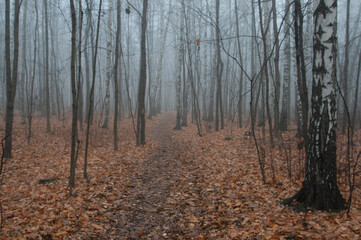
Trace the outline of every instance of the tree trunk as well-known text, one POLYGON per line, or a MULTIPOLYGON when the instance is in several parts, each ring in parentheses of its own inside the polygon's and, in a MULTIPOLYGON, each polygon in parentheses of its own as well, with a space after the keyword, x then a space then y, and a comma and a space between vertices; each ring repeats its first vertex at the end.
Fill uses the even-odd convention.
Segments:
POLYGON ((25 83, 28 81, 24 79, 27 78, 28 74, 27 72, 26 49, 27 43, 26 39, 27 37, 27 5, 28 1, 26 0, 24 2, 23 21, 23 25, 22 46, 22 70, 20 80, 20 104, 21 120, 21 124, 25 124, 26 123, 25 110, 25 83))
MULTIPOLYGON (((188 77, 184 76, 183 98, 183 102, 182 121, 182 126, 186 126, 188 125, 187 121, 189 104, 188 102, 189 94, 189 88, 190 82, 189 75, 188 73, 188 77)), ((186 14, 184 0, 182 0, 182 14, 186 22, 189 21, 189 14, 186 14)), ((188 68, 191 67, 191 62, 187 63, 189 64, 188 68)), ((190 25, 186 23, 186 27, 188 25, 190 25)), ((185 58, 184 60, 184 65, 185 63, 185 58)), ((189 73, 189 68, 187 72, 189 73)), ((183 70, 185 71, 185 67, 183 70)), ((188 50, 190 50, 189 48, 188 50)))
POLYGON ((13 29, 14 33, 13 42, 13 67, 11 70, 11 60, 10 51, 11 47, 10 38, 10 1, 6 0, 5 5, 6 5, 5 12, 5 49, 6 71, 6 76, 7 86, 6 84, 7 96, 6 113, 5 120, 6 124, 5 135, 5 145, 3 157, 7 158, 11 158, 12 144, 13 118, 14 120, 14 105, 17 85, 18 75, 18 69, 19 47, 19 36, 20 8, 20 4, 19 0, 15 0, 14 9, 14 25, 13 29))
POLYGON ((91 87, 89 95, 89 108, 87 114, 87 123, 86 136, 85 149, 84 162, 83 175, 84 179, 88 179, 87 170, 87 158, 89 142, 90 124, 91 126, 92 119, 94 100, 94 89, 96 73, 96 64, 98 48, 99 34, 100 26, 100 22, 102 7, 102 0, 100 0, 99 5, 98 19, 96 33, 95 48, 93 57, 92 68, 92 80, 91 87))
POLYGON ((71 144, 71 150, 70 167, 69 188, 69 192, 72 196, 72 190, 75 186, 75 178, 76 158, 77 136, 77 120, 78 107, 76 83, 76 71, 75 67, 76 63, 76 33, 77 29, 76 16, 74 1, 70 0, 71 16, 72 29, 71 30, 72 35, 71 36, 71 80, 72 102, 72 121, 71 144))
POLYGON ((83 13, 81 1, 78 2, 79 14, 79 28, 78 32, 79 36, 78 43, 78 70, 77 75, 78 73, 77 91, 78 117, 80 128, 82 131, 83 129, 83 94, 82 73, 82 38, 83 18, 83 13))
POLYGON ((31 80, 30 85, 30 90, 29 88, 30 93, 28 93, 27 99, 28 99, 27 103, 27 107, 28 129, 27 141, 30 145, 30 141, 32 133, 32 122, 34 103, 33 104, 34 98, 33 96, 34 92, 34 85, 36 72, 37 52, 37 40, 39 28, 39 16, 38 11, 37 0, 35 0, 35 7, 36 19, 34 33, 34 42, 33 63, 33 67, 31 80))
POLYGON ((119 107, 118 109, 119 101, 119 95, 118 90, 119 92, 118 84, 119 80, 118 79, 118 65, 120 52, 119 50, 120 42, 121 22, 121 5, 120 0, 117 0, 117 20, 116 41, 115 55, 114 74, 114 102, 114 118, 113 127, 114 147, 114 151, 118 151, 118 140, 117 131, 118 113, 119 107))
POLYGON ((303 44, 303 15, 300 0, 295 0, 294 10, 295 16, 294 22, 295 30, 295 39, 296 61, 297 83, 298 88, 301 106, 302 116, 302 137, 304 138, 305 148, 307 152, 308 140, 308 134, 307 136, 308 128, 308 91, 307 86, 306 73, 303 44))
POLYGON ((347 113, 347 109, 349 101, 348 84, 349 79, 348 75, 349 75, 348 71, 349 59, 349 47, 350 43, 349 36, 350 14, 350 0, 347 0, 346 11, 346 24, 345 29, 346 27, 345 40, 345 53, 344 66, 342 74, 343 95, 347 106, 342 107, 344 110, 342 116, 342 133, 345 134, 346 128, 348 124, 347 113))
POLYGON ((284 48, 284 58, 285 58, 283 70, 284 70, 283 75, 283 88, 282 107, 279 126, 281 131, 285 131, 288 129, 288 125, 290 120, 290 88, 291 70, 290 63, 291 65, 290 42, 290 29, 289 14, 290 4, 289 0, 285 0, 285 11, 286 13, 285 18, 284 35, 285 33, 284 48))
POLYGON ((360 81, 361 67, 361 53, 360 51, 359 56, 357 72, 356 83, 355 96, 353 108, 351 120, 351 125, 352 131, 351 129, 352 134, 354 134, 355 124, 357 109, 358 104, 359 86, 360 81))
POLYGON ((174 130, 181 130, 181 123, 182 109, 181 100, 182 80, 182 68, 184 60, 184 41, 183 37, 184 27, 184 19, 181 15, 180 18, 180 24, 179 43, 178 52, 178 69, 177 73, 176 90, 176 109, 177 107, 176 124, 174 130))
POLYGON ((314 46, 312 94, 311 106, 312 112, 309 131, 310 137, 306 165, 306 175, 300 191, 293 197, 284 202, 289 204, 293 200, 303 203, 306 207, 310 207, 321 210, 341 210, 345 208, 345 201, 340 193, 337 184, 336 143, 336 128, 337 122, 336 118, 337 114, 336 103, 336 69, 337 47, 337 2, 333 0, 314 0, 314 46))
POLYGON ((145 103, 146 81, 146 77, 147 79, 146 73, 147 69, 146 56, 146 38, 147 20, 147 16, 148 0, 143 0, 143 10, 141 26, 141 52, 140 71, 140 75, 138 93, 138 108, 137 121, 136 138, 136 142, 137 146, 141 144, 142 145, 146 144, 145 137, 145 103))
POLYGON ((273 31, 275 44, 274 63, 275 75, 274 88, 275 92, 274 101, 274 131, 276 135, 278 135, 279 127, 279 111, 280 91, 280 76, 279 61, 279 57, 280 47, 278 33, 277 19, 276 6, 276 1, 272 0, 272 4, 273 22, 273 31))
POLYGON ((111 62, 112 46, 112 12, 113 0, 108 0, 109 4, 108 8, 108 12, 107 33, 107 45, 106 66, 106 81, 105 102, 105 115, 104 122, 102 126, 102 128, 106 128, 106 130, 109 126, 109 122, 110 104, 110 82, 112 75, 112 66, 111 62))
MULTIPOLYGON (((268 39, 269 22, 266 23, 266 18, 263 19, 261 4, 260 0, 258 2, 259 7, 260 21, 260 26, 262 35, 263 47, 263 74, 265 78, 265 95, 263 95, 265 102, 267 117, 269 127, 269 131, 271 146, 274 147, 273 132, 272 119, 270 110, 269 97, 269 87, 268 56, 268 43, 267 39, 268 39)), ((268 12, 268 4, 269 3, 265 2, 262 4, 266 4, 264 10, 264 16, 267 16, 268 12)))
POLYGON ((220 35, 219 16, 220 0, 216 0, 216 27, 217 25, 216 33, 216 37, 217 49, 216 47, 217 55, 217 69, 216 67, 217 75, 216 73, 217 80, 216 101, 216 113, 215 130, 219 132, 219 119, 221 122, 221 129, 224 129, 224 121, 222 101, 222 83, 223 63, 221 58, 220 45, 220 35))
POLYGON ((48 23, 48 8, 47 4, 48 0, 44 0, 45 20, 45 91, 46 111, 46 133, 50 132, 51 128, 50 123, 50 96, 49 77, 49 37, 48 28, 49 30, 48 23))

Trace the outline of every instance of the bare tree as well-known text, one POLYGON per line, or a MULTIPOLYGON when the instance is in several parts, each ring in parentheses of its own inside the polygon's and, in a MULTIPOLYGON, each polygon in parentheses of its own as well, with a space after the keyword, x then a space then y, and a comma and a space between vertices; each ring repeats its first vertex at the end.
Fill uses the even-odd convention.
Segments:
POLYGON ((285 18, 284 35, 285 33, 284 48, 284 60, 283 65, 284 63, 283 70, 283 87, 282 108, 280 118, 280 122, 279 126, 281 131, 285 131, 287 130, 290 119, 290 85, 291 73, 291 69, 290 64, 291 66, 290 37, 290 29, 289 14, 290 2, 289 0, 285 0, 285 11, 286 13, 285 18))
POLYGON ((76 162, 77 134, 78 129, 77 126, 78 102, 77 94, 76 79, 76 42, 77 20, 75 8, 73 0, 70 0, 71 16, 71 21, 72 25, 71 32, 71 80, 72 102, 72 120, 71 143, 71 150, 70 167, 69 188, 69 192, 72 196, 72 190, 75 186, 75 174, 76 162))
POLYGON ((220 29, 219 16, 220 0, 216 0, 216 43, 217 60, 216 71, 217 84, 216 97, 216 113, 215 130, 218 131, 219 129, 219 121, 221 121, 221 129, 224 129, 224 116, 223 112, 222 95, 222 83, 223 65, 223 61, 222 63, 220 48, 221 48, 220 44, 220 29))
POLYGON ((147 16, 148 0, 143 0, 143 9, 141 27, 141 52, 140 71, 140 75, 138 91, 138 111, 137 118, 136 141, 136 145, 143 145, 146 143, 145 138, 145 102, 146 80, 147 77, 146 74, 147 69, 146 56, 146 38, 147 20, 147 16))
POLYGON ((32 76, 29 85, 31 85, 26 88, 27 90, 27 111, 28 125, 28 129, 27 142, 30 143, 30 141, 32 133, 32 121, 33 115, 34 109, 33 111, 34 105, 34 85, 36 73, 37 52, 37 43, 39 23, 39 15, 38 11, 37 0, 35 0, 35 9, 36 19, 34 33, 35 33, 34 38, 34 44, 33 61, 33 65, 32 76))
POLYGON ((181 100, 182 80, 182 68, 184 60, 184 41, 183 37, 184 27, 184 20, 183 16, 180 15, 180 29, 179 33, 178 50, 178 65, 176 85, 176 109, 177 107, 176 123, 175 130, 181 130, 181 123, 182 109, 181 100))
POLYGON ((108 8, 108 13, 107 34, 107 42, 106 69, 106 81, 105 102, 105 117, 104 122, 102 126, 102 128, 108 128, 109 124, 110 101, 110 81, 112 74, 112 66, 111 62, 112 48, 112 8, 113 0, 108 0, 109 5, 108 8))
POLYGON ((308 141, 308 137, 307 132, 308 126, 307 121, 308 123, 308 92, 306 76, 305 57, 304 53, 303 40, 303 15, 300 0, 295 0, 294 5, 294 17, 295 39, 296 61, 297 84, 298 90, 298 94, 299 99, 298 103, 301 105, 302 121, 301 123, 302 129, 300 132, 304 138, 305 148, 307 152, 308 141))
POLYGON ((10 51, 11 47, 10 32, 10 0, 6 0, 5 3, 5 50, 6 72, 6 91, 7 95, 6 114, 5 118, 6 124, 5 135, 5 139, 4 158, 11 158, 12 144, 12 137, 14 117, 14 107, 16 91, 18 76, 18 70, 19 48, 19 38, 20 6, 20 0, 15 0, 14 5, 14 24, 13 31, 14 35, 13 40, 13 58, 12 69, 11 66, 11 58, 10 51))
POLYGON ((95 83, 97 58, 98 48, 99 36, 100 26, 100 22, 102 7, 102 0, 100 0, 99 4, 98 17, 96 33, 95 47, 92 65, 92 81, 90 90, 89 95, 89 105, 87 115, 87 121, 86 138, 85 147, 84 162, 83 175, 84 179, 88 179, 87 170, 87 160, 89 141, 90 126, 91 126, 93 110, 94 100, 94 87, 95 83))
POLYGON ((46 98, 45 96, 46 108, 46 132, 50 132, 51 128, 50 121, 50 96, 49 77, 49 30, 48 21, 49 23, 48 14, 48 6, 47 4, 48 0, 44 0, 43 3, 44 3, 45 19, 45 90, 46 98))
POLYGON ((114 109, 114 119, 113 128, 114 146, 114 150, 118 152, 118 141, 117 130, 118 124, 117 126, 118 121, 119 101, 119 86, 118 81, 119 83, 118 74, 118 66, 120 51, 120 42, 121 22, 121 5, 120 0, 117 0, 117 22, 116 39, 115 53, 114 74, 114 102, 115 100, 114 109))
MULTIPOLYGON (((341 76, 342 76, 343 95, 345 100, 345 104, 349 104, 349 95, 348 91, 349 79, 349 56, 350 36, 349 32, 350 20, 350 0, 347 0, 346 9, 346 24, 345 29, 346 27, 345 40, 345 47, 344 66, 343 71, 341 76)), ((344 110, 342 116, 342 126, 341 124, 342 129, 342 133, 344 134, 346 130, 348 120, 347 119, 347 108, 345 105, 344 110)))
POLYGON ((26 80, 24 79, 28 77, 27 68, 26 55, 27 37, 27 7, 28 1, 26 0, 24 2, 23 20, 23 24, 22 45, 22 67, 20 81, 20 102, 21 120, 21 124, 25 124, 26 123, 25 116, 25 84, 26 80))

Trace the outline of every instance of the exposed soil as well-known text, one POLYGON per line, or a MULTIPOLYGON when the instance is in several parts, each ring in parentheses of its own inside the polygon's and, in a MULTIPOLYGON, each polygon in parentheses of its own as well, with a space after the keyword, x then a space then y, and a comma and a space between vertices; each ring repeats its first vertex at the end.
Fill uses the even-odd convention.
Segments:
POLYGON ((127 239, 137 239, 150 238, 157 239, 162 238, 179 239, 183 239, 186 234, 184 227, 184 209, 187 207, 182 204, 179 197, 179 189, 185 185, 194 181, 194 177, 184 173, 192 171, 192 165, 181 156, 188 151, 190 147, 176 141, 173 137, 172 126, 173 121, 168 114, 166 118, 162 118, 160 123, 152 130, 152 141, 156 140, 157 147, 154 153, 150 155, 147 159, 138 159, 133 167, 134 171, 130 176, 128 188, 124 193, 124 197, 119 204, 122 205, 120 213, 114 215, 112 222, 116 236, 127 239))

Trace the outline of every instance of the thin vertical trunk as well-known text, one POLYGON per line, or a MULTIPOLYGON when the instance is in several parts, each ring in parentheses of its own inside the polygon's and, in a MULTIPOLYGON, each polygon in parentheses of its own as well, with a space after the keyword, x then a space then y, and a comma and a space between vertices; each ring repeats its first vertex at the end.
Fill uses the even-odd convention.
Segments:
POLYGON ((119 101, 119 95, 118 90, 119 92, 118 81, 119 83, 118 76, 118 65, 120 52, 119 50, 120 42, 121 22, 121 5, 120 0, 117 0, 117 20, 116 41, 115 55, 114 74, 114 97, 115 101, 114 108, 114 120, 113 125, 114 151, 118 151, 118 138, 117 131, 118 115, 119 107, 118 109, 119 101))
POLYGON ((6 84, 7 91, 6 118, 5 140, 4 157, 7 158, 11 158, 12 144, 13 119, 14 117, 14 106, 16 91, 18 76, 18 69, 19 47, 19 40, 20 4, 20 0, 15 0, 14 9, 14 24, 13 31, 14 35, 13 40, 13 59, 12 70, 11 67, 11 60, 10 51, 11 47, 10 38, 10 1, 6 0, 5 5, 5 50, 6 72, 7 86, 6 84))
POLYGON ((141 26, 141 51, 140 72, 140 76, 138 92, 138 112, 137 116, 136 143, 138 145, 143 145, 146 143, 145 138, 145 99, 147 72, 146 74, 147 69, 146 56, 146 38, 147 20, 147 16, 148 0, 143 0, 143 10, 141 26))
POLYGON ((102 126, 102 128, 108 128, 109 124, 110 103, 110 82, 112 75, 112 66, 111 62, 112 46, 112 11, 113 0, 108 0, 109 4, 108 8, 108 12, 107 33, 107 45, 106 66, 106 81, 105 102, 105 115, 104 122, 102 126))
POLYGON ((178 58, 178 69, 177 73, 176 92, 176 109, 177 107, 176 123, 175 130, 181 130, 181 123, 182 109, 181 100, 182 80, 182 68, 184 60, 184 41, 183 37, 184 25, 184 19, 181 15, 180 18, 180 30, 179 37, 178 58))
POLYGON ((221 58, 220 44, 220 35, 219 16, 220 0, 216 0, 216 40, 217 64, 216 71, 217 71, 216 75, 217 79, 216 102, 216 113, 215 130, 219 132, 219 119, 221 122, 221 129, 224 129, 224 122, 222 98, 222 82, 223 66, 223 62, 221 58))
MULTIPOLYGON (((268 56, 268 47, 267 38, 269 27, 269 22, 266 23, 266 19, 263 19, 263 17, 261 5, 261 1, 259 0, 258 1, 259 9, 261 33, 262 33, 263 49, 263 74, 265 78, 265 95, 262 96, 265 100, 266 109, 269 128, 270 139, 272 148, 274 146, 272 121, 269 102, 269 87, 268 56)), ((267 5, 266 6, 264 10, 265 13, 265 17, 268 13, 268 7, 267 2, 262 3, 267 5)))
POLYGON ((276 4, 276 0, 272 0, 272 4, 273 22, 273 29, 275 45, 275 55, 274 60, 275 66, 274 64, 275 72, 275 76, 274 87, 275 91, 274 104, 274 131, 277 136, 279 129, 279 110, 280 90, 280 76, 279 61, 279 57, 280 47, 278 33, 277 21, 276 4))
POLYGON ((356 85, 355 92, 355 96, 353 108, 351 120, 351 126, 352 130, 351 133, 354 134, 355 122, 357 110, 358 104, 359 86, 360 81, 361 67, 361 52, 360 50, 359 56, 357 72, 356 85))
MULTIPOLYGON (((189 91, 190 81, 189 77, 190 77, 189 71, 192 69, 188 69, 191 67, 191 61, 189 61, 189 65, 187 70, 188 74, 187 77, 185 74, 184 78, 183 97, 183 102, 182 121, 182 126, 186 126, 188 125, 187 120, 189 108, 189 102, 188 104, 189 96, 189 91)), ((189 24, 189 14, 186 14, 185 8, 186 8, 184 0, 182 0, 182 14, 184 18, 186 30, 188 28, 189 24)), ((187 48, 187 51, 190 51, 190 48, 187 48)), ((189 9, 188 7, 188 12, 186 13, 189 13, 189 9)), ((187 38, 186 41, 189 41, 187 38)), ((183 70, 185 71, 185 67, 183 70)), ((185 58, 184 61, 185 63, 185 58)))
POLYGON ((22 70, 20 80, 20 102, 21 120, 21 124, 25 124, 26 123, 25 110, 25 83, 28 81, 24 78, 28 76, 28 75, 26 71, 27 68, 26 63, 26 52, 27 40, 26 42, 27 34, 27 5, 28 1, 26 0, 24 2, 23 21, 23 26, 22 45, 22 70))
POLYGON ((89 95, 89 108, 87 114, 87 123, 86 136, 85 149, 84 162, 83 175, 84 179, 88 179, 87 170, 87 165, 88 161, 87 158, 89 142, 90 124, 91 126, 92 118, 94 101, 94 89, 96 73, 96 64, 99 38, 100 22, 102 7, 102 0, 100 0, 99 5, 98 19, 96 33, 95 48, 93 57, 92 68, 92 80, 91 87, 89 95))
POLYGON ((79 0, 78 4, 79 10, 79 28, 78 51, 78 69, 77 90, 78 118, 81 131, 83 128, 83 92, 82 87, 83 89, 82 78, 82 37, 83 17, 82 2, 83 1, 79 0))
MULTIPOLYGON (((349 35, 350 15, 350 0, 347 0, 346 11, 346 24, 345 29, 346 27, 345 40, 345 55, 344 66, 342 76, 343 84, 343 93, 345 101, 345 104, 348 105, 349 101, 348 84, 349 86, 348 80, 349 82, 349 73, 348 69, 349 61, 349 48, 350 42, 349 35)), ((342 133, 345 134, 346 129, 348 122, 347 115, 347 107, 349 106, 344 106, 344 110, 342 116, 342 126, 341 124, 342 129, 342 133)))
POLYGON ((34 85, 36 73, 37 50, 37 43, 39 19, 38 9, 37 4, 37 0, 35 0, 35 5, 36 19, 34 35, 34 43, 33 62, 33 67, 31 80, 30 85, 30 92, 28 98, 27 106, 28 112, 27 110, 28 124, 28 130, 27 141, 30 145, 30 141, 32 133, 32 123, 33 111, 34 103, 33 105, 34 96, 33 98, 34 90, 34 85))
POLYGON ((51 128, 50 123, 50 100, 49 73, 49 35, 48 30, 49 32, 48 21, 49 21, 48 16, 48 8, 47 4, 48 0, 44 0, 45 20, 45 88, 46 114, 46 133, 50 132, 51 128))
MULTIPOLYGON (((239 59, 241 65, 243 65, 242 52, 240 38, 240 32, 238 11, 237 0, 234 0, 235 11, 236 21, 236 28, 237 40, 237 44, 239 59)), ((243 111, 242 107, 243 89, 243 72, 240 73, 239 90, 238 111, 238 116, 239 122, 238 124, 239 128, 242 128, 243 122, 242 123, 243 111)))
POLYGON ((290 32, 289 13, 290 5, 289 0, 285 0, 285 11, 286 13, 285 18, 284 35, 285 33, 284 48, 284 60, 285 58, 284 64, 283 71, 284 69, 283 76, 283 88, 282 107, 280 119, 280 129, 281 131, 285 131, 287 130, 290 118, 290 88, 291 70, 290 65, 291 61, 290 46, 290 32))
POLYGON ((306 76, 306 72, 304 55, 303 42, 303 13, 302 13, 300 0, 295 0, 295 7, 294 5, 295 17, 294 23, 295 29, 295 44, 296 56, 297 78, 297 84, 299 92, 302 114, 302 137, 304 138, 305 148, 307 151, 308 139, 308 122, 308 94, 306 76))
POLYGON ((77 99, 76 78, 76 39, 77 23, 74 2, 73 0, 70 0, 71 16, 71 21, 72 25, 71 32, 72 33, 71 38, 71 80, 72 102, 72 121, 71 144, 71 150, 70 167, 69 188, 69 192, 72 196, 72 191, 75 186, 75 178, 76 158, 77 136, 77 123, 78 103, 77 99))

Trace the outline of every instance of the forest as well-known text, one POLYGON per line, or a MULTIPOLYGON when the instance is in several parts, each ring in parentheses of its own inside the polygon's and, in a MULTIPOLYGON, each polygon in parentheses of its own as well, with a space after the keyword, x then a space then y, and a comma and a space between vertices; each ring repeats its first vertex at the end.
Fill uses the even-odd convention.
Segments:
POLYGON ((0 239, 296 239, 361 239, 361 107, 359 103, 361 63, 361 1, 357 0, 42 0, 6 0, 0 2, 0 29, 3 40, 0 45, 0 139, 0 239))

